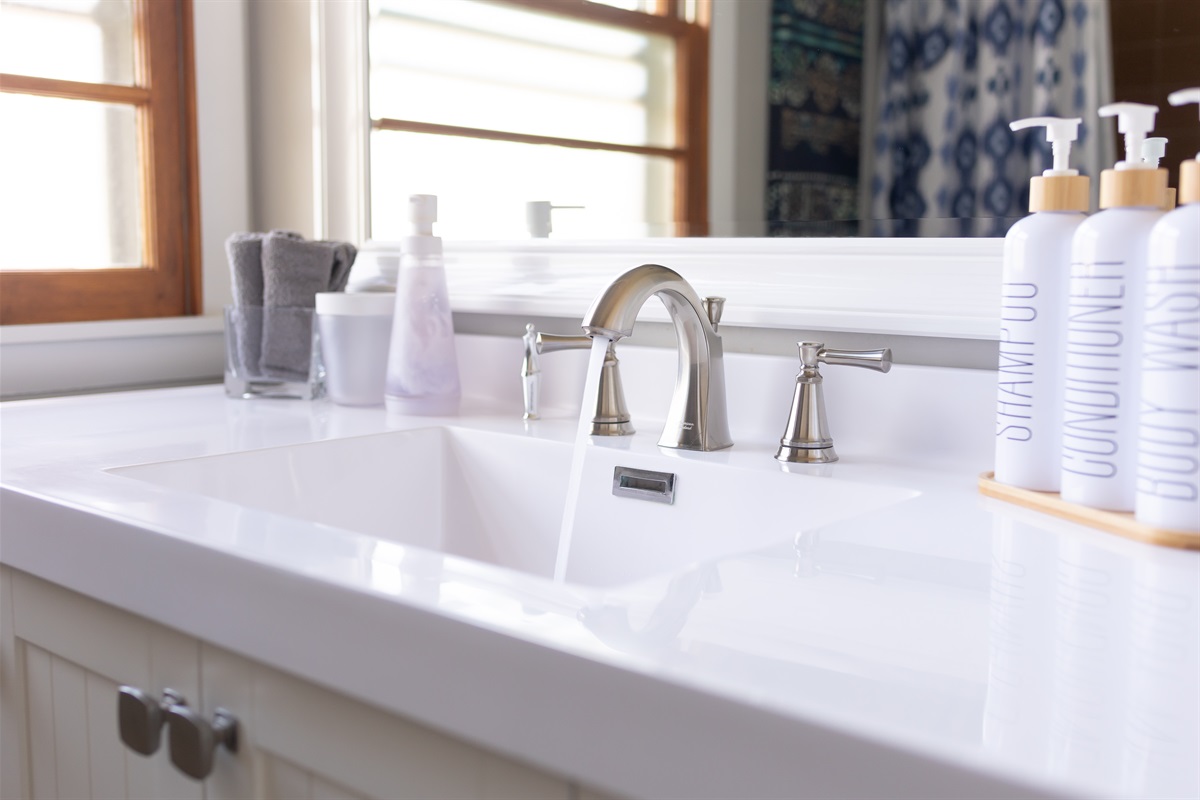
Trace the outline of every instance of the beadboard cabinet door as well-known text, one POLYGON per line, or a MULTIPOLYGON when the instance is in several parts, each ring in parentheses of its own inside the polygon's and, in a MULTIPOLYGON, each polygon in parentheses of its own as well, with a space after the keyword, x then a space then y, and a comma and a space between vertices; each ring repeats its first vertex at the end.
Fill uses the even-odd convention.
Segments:
POLYGON ((198 800, 601 800, 609 799, 552 775, 203 642, 21 572, 0 566, 0 798, 198 800), (237 751, 216 748, 211 774, 203 781, 191 780, 171 764, 166 729, 158 751, 147 758, 127 749, 119 739, 116 690, 125 683, 157 696, 167 687, 177 691, 208 721, 220 707, 238 719, 237 751))
POLYGON ((3 601, 3 649, 0 678, 3 689, 3 757, 3 798, 94 799, 202 800, 204 787, 176 771, 169 762, 165 745, 148 758, 132 751, 121 742, 118 729, 118 686, 128 683, 158 697, 164 688, 173 688, 190 701, 200 695, 198 642, 175 632, 21 572, 0 566, 0 597, 3 601))
POLYGON ((491 753, 331 691, 216 648, 202 644, 201 656, 206 717, 220 705, 238 717, 243 732, 237 756, 221 752, 213 776, 208 780, 209 800, 232 800, 249 796, 295 800, 570 800, 577 794, 566 780, 491 753))

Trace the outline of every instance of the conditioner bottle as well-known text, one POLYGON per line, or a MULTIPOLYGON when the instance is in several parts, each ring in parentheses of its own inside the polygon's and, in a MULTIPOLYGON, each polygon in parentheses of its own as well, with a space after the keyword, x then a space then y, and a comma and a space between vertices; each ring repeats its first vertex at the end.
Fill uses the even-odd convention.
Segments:
POLYGON ((1135 503, 1141 331, 1145 291, 1145 273, 1150 231, 1162 215, 1167 173, 1141 160, 1142 143, 1153 128, 1157 107, 1134 103, 1116 103, 1099 108, 1100 116, 1116 116, 1125 140, 1125 159, 1100 175, 1100 212, 1083 221, 1073 237, 1067 318, 1064 399, 1061 496, 1064 500, 1090 507, 1118 511, 1133 511, 1135 503))
MULTIPOLYGON (((1142 344, 1140 425, 1135 518, 1139 521, 1157 527, 1200 534, 1200 153, 1181 163, 1178 187, 1179 207, 1163 216, 1152 229, 1150 238, 1142 344)), ((1200 102, 1200 87, 1176 92, 1168 97, 1172 105, 1200 102)))
POLYGON ((1004 241, 995 478, 1000 483, 1040 491, 1059 491, 1061 478, 1062 390, 1061 381, 1067 286, 1070 272, 1072 235, 1084 220, 1089 203, 1089 179, 1068 166, 1071 143, 1076 140, 1081 119, 1041 117, 1019 120, 1010 124, 1013 131, 1043 125, 1053 153, 1054 167, 1031 179, 1029 209, 1033 213, 1012 226, 1004 241))

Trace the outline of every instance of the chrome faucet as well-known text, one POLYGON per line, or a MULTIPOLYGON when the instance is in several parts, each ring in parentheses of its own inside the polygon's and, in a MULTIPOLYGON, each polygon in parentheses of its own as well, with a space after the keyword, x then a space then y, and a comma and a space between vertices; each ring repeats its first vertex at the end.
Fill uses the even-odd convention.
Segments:
POLYGON ((647 264, 632 269, 618 277, 598 296, 583 319, 582 327, 590 337, 603 336, 615 341, 631 335, 637 315, 651 295, 658 295, 667 309, 675 328, 679 346, 679 364, 675 388, 659 446, 681 449, 708 451, 723 449, 732 445, 728 427, 722 341, 716 329, 723 306, 723 298, 708 298, 703 302, 687 281, 674 271, 659 265, 647 264))

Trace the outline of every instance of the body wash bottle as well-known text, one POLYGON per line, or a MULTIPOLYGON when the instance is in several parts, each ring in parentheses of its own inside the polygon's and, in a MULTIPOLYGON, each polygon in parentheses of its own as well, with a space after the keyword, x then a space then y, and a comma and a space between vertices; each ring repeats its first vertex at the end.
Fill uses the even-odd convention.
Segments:
MULTIPOLYGON (((1142 375, 1135 519, 1157 527, 1200 534, 1200 153, 1181 163, 1178 188, 1179 207, 1163 216, 1152 229, 1149 248, 1141 363, 1142 375)), ((1175 92, 1168 97, 1171 104, 1200 103, 1200 87, 1175 92)))
POLYGON ((1057 492, 1061 486, 1062 370, 1067 288, 1070 273, 1072 236, 1084 219, 1089 203, 1089 179, 1069 167, 1070 148, 1082 120, 1042 117, 1017 120, 1009 125, 1014 131, 1043 125, 1053 150, 1054 166, 1030 181, 1029 215, 1011 227, 1004 242, 995 471, 995 481, 1031 490, 1057 492))
POLYGON ((396 288, 395 311, 389 348, 385 387, 385 400, 388 412, 423 415, 447 415, 457 412, 461 394, 452 319, 442 255, 441 238, 432 235, 432 226, 437 217, 437 197, 432 195, 414 195, 409 198, 409 216, 413 233, 402 239, 400 267, 396 288))
POLYGON ((1136 488, 1137 435, 1142 323, 1147 252, 1150 230, 1162 215, 1167 173, 1141 161, 1142 142, 1153 127, 1157 107, 1134 103, 1117 103, 1101 107, 1100 116, 1118 116, 1119 131, 1125 135, 1126 160, 1101 173, 1100 211, 1081 224, 1073 237, 1071 275, 1068 294, 1064 398, 1061 496, 1065 501, 1111 511, 1133 511, 1136 488))

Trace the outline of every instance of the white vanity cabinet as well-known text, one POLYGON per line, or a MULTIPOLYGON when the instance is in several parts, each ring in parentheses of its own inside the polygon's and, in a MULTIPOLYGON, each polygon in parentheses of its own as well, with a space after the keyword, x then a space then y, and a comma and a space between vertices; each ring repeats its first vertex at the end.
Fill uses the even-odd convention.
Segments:
POLYGON ((126 683, 155 693, 170 686, 190 701, 199 698, 200 680, 199 646, 195 640, 20 572, 0 567, 0 600, 3 604, 2 656, 0 674, 3 726, 0 796, 9 798, 140 798, 201 800, 204 787, 174 770, 162 750, 147 758, 126 748, 120 740, 117 716, 118 687, 126 683))
POLYGON ((347 798, 481 800, 551 800, 598 797, 559 778, 494 754, 17 571, 0 566, 3 728, 0 795, 6 798, 205 798, 212 800, 239 798, 347 798), (117 716, 117 687, 131 684, 158 698, 165 687, 179 692, 207 720, 219 706, 238 718, 238 752, 218 747, 210 776, 203 782, 186 777, 171 764, 166 727, 157 753, 142 757, 120 741, 117 716))

